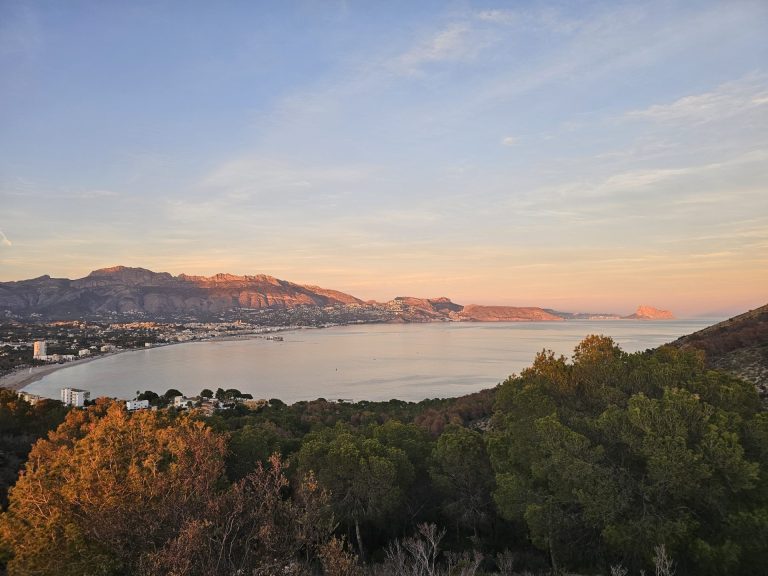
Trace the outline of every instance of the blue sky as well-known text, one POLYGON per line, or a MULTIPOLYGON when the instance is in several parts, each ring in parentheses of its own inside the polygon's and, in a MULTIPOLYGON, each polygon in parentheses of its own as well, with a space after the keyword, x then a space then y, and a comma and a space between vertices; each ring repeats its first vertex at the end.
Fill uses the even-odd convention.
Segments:
POLYGON ((364 298, 388 299, 398 295, 449 296, 457 301, 627 312, 642 302, 688 314, 739 311, 768 301, 768 3, 763 1, 673 2, 25 2, 0 0, 0 281, 43 275, 79 277, 98 267, 121 264, 177 273, 262 273, 343 290, 364 298))

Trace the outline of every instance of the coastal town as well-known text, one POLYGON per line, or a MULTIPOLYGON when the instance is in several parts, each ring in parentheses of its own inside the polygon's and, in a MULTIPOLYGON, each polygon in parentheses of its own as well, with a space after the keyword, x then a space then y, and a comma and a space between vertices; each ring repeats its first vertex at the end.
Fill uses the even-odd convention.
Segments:
POLYGON ((0 387, 19 390, 25 386, 62 367, 130 350, 146 349, 179 343, 220 339, 259 338, 277 341, 284 339, 277 333, 297 326, 260 326, 237 321, 233 322, 209 322, 165 323, 145 321, 111 323, 80 320, 45 322, 28 322, 13 319, 0 322, 0 387))

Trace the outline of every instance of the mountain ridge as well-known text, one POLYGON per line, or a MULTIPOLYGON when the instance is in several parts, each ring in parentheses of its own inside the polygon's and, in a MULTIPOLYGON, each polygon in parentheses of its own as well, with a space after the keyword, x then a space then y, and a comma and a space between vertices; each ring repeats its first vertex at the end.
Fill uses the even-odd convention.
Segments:
MULTIPOLYGON (((204 318, 247 311, 255 313, 296 310, 306 308, 344 308, 346 321, 432 322, 437 321, 513 322, 518 321, 561 321, 574 317, 591 317, 584 313, 563 313, 538 307, 496 306, 454 303, 449 297, 423 298, 400 296, 387 302, 365 301, 347 293, 310 284, 299 284, 264 274, 242 275, 219 273, 209 276, 181 274, 174 276, 167 272, 157 272, 144 268, 119 265, 95 270, 80 279, 54 278, 47 275, 32 279, 0 283, 0 310, 11 314, 36 315, 50 318, 118 314, 140 314, 152 316, 179 316, 204 318)), ((607 315, 611 318, 621 318, 616 315, 607 315)))

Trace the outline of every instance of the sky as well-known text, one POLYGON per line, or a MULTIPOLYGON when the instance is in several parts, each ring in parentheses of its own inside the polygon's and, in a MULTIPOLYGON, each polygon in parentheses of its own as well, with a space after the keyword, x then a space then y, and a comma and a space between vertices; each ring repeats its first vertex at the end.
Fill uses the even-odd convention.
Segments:
POLYGON ((607 2, 446 1, 78 2, 0 0, 0 282, 48 275, 75 278, 106 266, 127 265, 180 274, 264 274, 341 290, 365 299, 387 300, 396 296, 451 297, 455 302, 553 307, 561 310, 628 313, 641 303, 672 310, 679 316, 736 313, 768 303, 768 2, 763 0, 607 2))

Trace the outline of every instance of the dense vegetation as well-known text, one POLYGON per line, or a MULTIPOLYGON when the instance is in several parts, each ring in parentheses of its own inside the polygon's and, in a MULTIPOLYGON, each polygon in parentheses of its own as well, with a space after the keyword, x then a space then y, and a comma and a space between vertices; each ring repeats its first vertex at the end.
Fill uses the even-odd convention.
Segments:
POLYGON ((101 401, 86 410, 73 410, 56 430, 34 444, 24 473, 9 493, 9 507, 0 518, 0 552, 10 574, 220 574, 434 575, 511 574, 524 571, 635 574, 642 570, 672 573, 668 558, 673 557, 678 574, 768 574, 768 413, 762 411, 754 387, 727 374, 705 370, 702 353, 668 348, 633 354, 623 353, 610 338, 592 336, 578 345, 571 362, 545 351, 537 356, 532 366, 494 389, 456 400, 343 404, 321 400, 288 406, 275 399, 257 412, 240 407, 208 418, 169 410, 129 414, 119 405, 101 401))
POLYGON ((42 401, 33 406, 19 398, 15 392, 0 388, 0 510, 7 506, 7 491, 16 481, 19 471, 26 460, 33 443, 63 422, 67 411, 59 401, 42 401))
POLYGON ((663 543, 679 563, 682 572, 700 574, 754 574, 764 570, 768 559, 768 459, 768 414, 760 411, 755 388, 730 376, 704 370, 701 354, 666 348, 647 354, 624 354, 607 338, 589 337, 576 348, 572 365, 550 354, 543 354, 518 378, 507 381, 498 394, 494 431, 487 440, 497 480, 495 499, 501 515, 524 523, 534 544, 549 552, 551 564, 590 569, 618 562, 637 568, 645 566, 654 546, 663 543))

